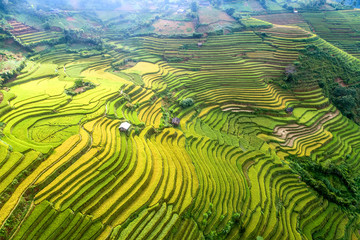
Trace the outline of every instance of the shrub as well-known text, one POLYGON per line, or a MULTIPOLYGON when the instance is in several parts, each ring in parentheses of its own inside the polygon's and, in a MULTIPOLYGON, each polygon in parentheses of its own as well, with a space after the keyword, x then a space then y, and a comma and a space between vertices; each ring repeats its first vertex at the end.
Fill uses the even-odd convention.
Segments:
POLYGON ((82 86, 83 86, 83 81, 80 79, 79 79, 75 81, 75 87, 78 88, 82 86))
POLYGON ((180 106, 184 108, 186 108, 194 105, 194 100, 191 98, 186 98, 180 101, 180 106))
POLYGON ((234 14, 235 10, 234 8, 229 8, 225 10, 226 13, 231 16, 234 14))
POLYGON ((135 134, 138 135, 140 134, 140 128, 136 126, 135 129, 135 134))

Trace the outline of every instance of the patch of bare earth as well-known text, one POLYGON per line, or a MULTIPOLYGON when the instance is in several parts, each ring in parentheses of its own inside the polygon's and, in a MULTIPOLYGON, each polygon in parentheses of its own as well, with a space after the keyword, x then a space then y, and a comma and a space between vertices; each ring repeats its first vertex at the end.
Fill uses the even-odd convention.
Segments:
POLYGON ((84 92, 85 88, 84 90, 84 87, 80 87, 74 90, 75 93, 80 93, 84 92))
POLYGON ((76 21, 75 19, 71 17, 67 17, 66 20, 69 21, 73 22, 76 21))
POLYGON ((345 87, 349 86, 347 85, 349 84, 344 83, 343 79, 342 79, 339 77, 335 79, 335 83, 336 81, 340 86, 345 87))
POLYGON ((153 24, 156 33, 165 35, 178 34, 191 34, 195 31, 194 24, 193 22, 179 21, 168 20, 160 19, 153 24))
POLYGON ((0 92, 0 105, 2 103, 3 99, 3 93, 0 92))

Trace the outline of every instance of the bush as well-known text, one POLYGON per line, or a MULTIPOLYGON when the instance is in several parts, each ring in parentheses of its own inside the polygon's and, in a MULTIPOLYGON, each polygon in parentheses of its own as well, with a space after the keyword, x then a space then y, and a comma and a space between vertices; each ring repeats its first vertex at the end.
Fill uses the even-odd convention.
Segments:
POLYGON ((231 16, 234 14, 235 10, 234 8, 229 8, 225 10, 226 13, 231 16))
POLYGON ((46 30, 50 30, 51 26, 50 26, 49 22, 45 22, 43 25, 43 28, 46 30))
POLYGON ((194 105, 194 100, 191 98, 186 98, 180 101, 180 106, 184 108, 186 108, 194 105))
POLYGON ((202 34, 200 33, 193 33, 193 38, 201 38, 202 36, 202 34))
POLYGON ((83 86, 83 81, 80 79, 79 79, 75 81, 75 88, 78 88, 83 86))

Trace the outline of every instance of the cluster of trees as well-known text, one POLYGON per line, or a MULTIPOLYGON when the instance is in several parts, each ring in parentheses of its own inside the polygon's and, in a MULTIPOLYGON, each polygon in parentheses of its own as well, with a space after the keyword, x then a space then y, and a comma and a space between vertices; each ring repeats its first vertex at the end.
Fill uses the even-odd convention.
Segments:
MULTIPOLYGON (((205 239, 208 240, 220 240, 227 239, 230 233, 234 228, 238 228, 239 230, 239 234, 241 234, 245 232, 245 228, 243 226, 243 221, 241 218, 243 214, 241 212, 239 213, 233 213, 230 220, 228 221, 224 227, 224 228, 219 231, 211 231, 209 234, 205 235, 205 239)), ((206 225, 206 224, 203 223, 207 223, 207 220, 211 215, 213 208, 211 202, 210 204, 210 208, 208 212, 204 214, 204 219, 202 223, 203 225, 204 230, 206 225)), ((226 216, 222 215, 220 219, 222 220, 226 216)))
POLYGON ((13 78, 18 75, 25 66, 26 66, 25 61, 24 61, 22 62, 21 62, 20 66, 15 69, 11 70, 13 71, 8 71, 1 74, 0 75, 0 87, 4 86, 2 85, 4 84, 9 80, 13 78))
POLYGON ((67 30, 64 30, 64 35, 65 35, 64 39, 66 43, 78 43, 80 42, 85 43, 89 43, 95 45, 102 45, 102 41, 100 37, 84 37, 84 32, 82 29, 78 30, 71 29, 67 30))
POLYGON ((194 105, 194 100, 191 98, 186 98, 180 101, 180 106, 184 108, 186 108, 194 105))
POLYGON ((346 87, 338 86, 333 89, 331 98, 334 103, 341 111, 344 115, 354 120, 359 123, 359 120, 357 115, 359 115, 359 109, 355 109, 359 104, 360 94, 359 89, 359 85, 356 86, 358 87, 346 87))
POLYGON ((360 212, 358 206, 360 202, 359 182, 350 173, 349 167, 346 163, 346 161, 342 161, 342 164, 338 165, 330 163, 324 166, 319 163, 312 160, 311 157, 299 157, 295 155, 291 155, 285 158, 290 162, 290 165, 294 172, 300 175, 302 180, 312 187, 327 199, 340 205, 346 207, 352 211, 360 212))
POLYGON ((92 89, 96 87, 97 86, 90 82, 85 82, 81 79, 76 79, 74 83, 74 86, 68 89, 65 89, 65 92, 67 95, 74 96, 78 94, 87 90, 92 89), (79 88, 83 88, 83 90, 78 92, 75 90, 79 88))
POLYGON ((226 13, 231 16, 235 13, 235 9, 233 8, 229 8, 225 10, 226 13))

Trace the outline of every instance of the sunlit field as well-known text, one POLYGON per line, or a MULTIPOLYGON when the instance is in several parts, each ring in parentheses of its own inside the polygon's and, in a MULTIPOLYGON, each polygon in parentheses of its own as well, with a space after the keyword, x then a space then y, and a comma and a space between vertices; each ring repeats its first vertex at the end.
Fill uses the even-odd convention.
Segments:
POLYGON ((0 87, 0 239, 274 239, 359 239, 360 132, 360 64, 356 32, 357 10, 345 10, 354 7, 337 3, 294 1, 285 6, 283 1, 181 2, 70 1, 19 1, 0 3, 0 87))

